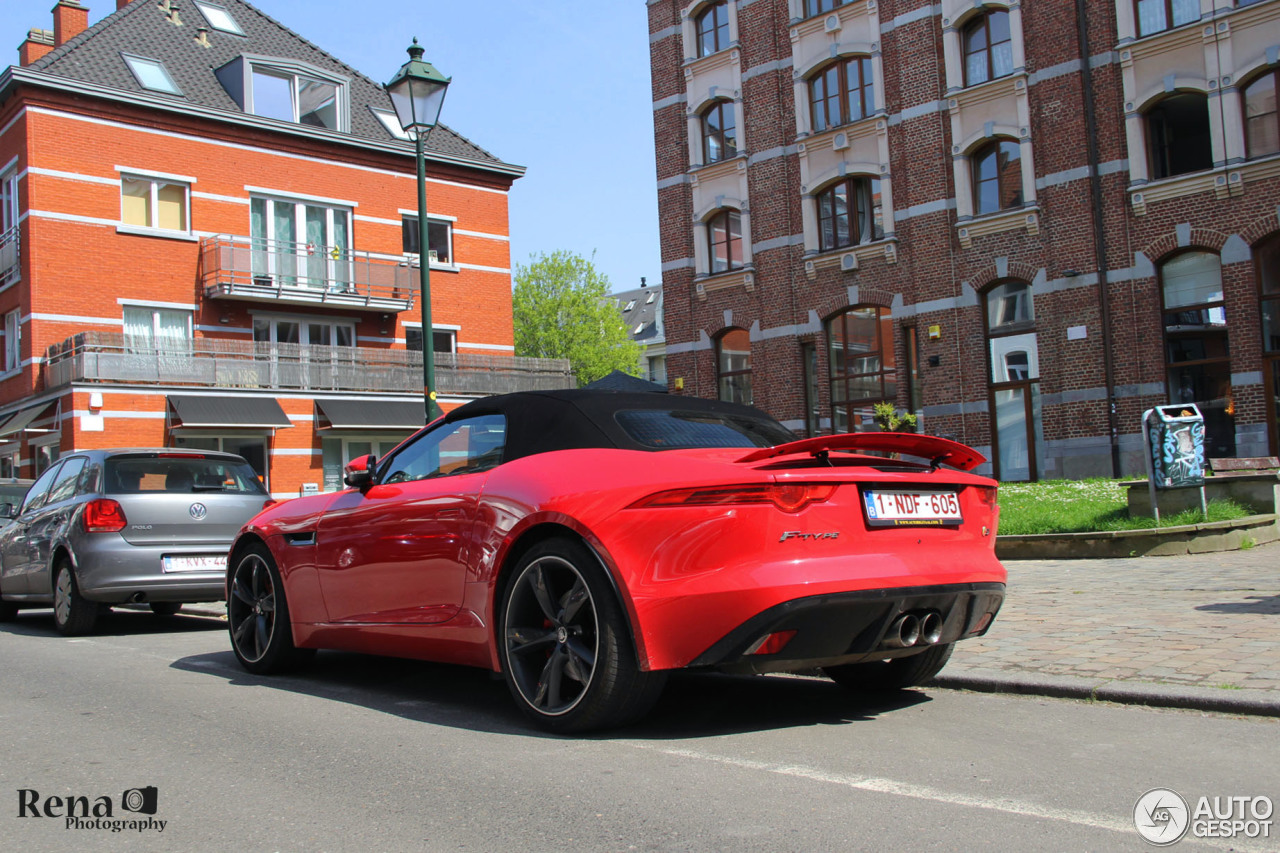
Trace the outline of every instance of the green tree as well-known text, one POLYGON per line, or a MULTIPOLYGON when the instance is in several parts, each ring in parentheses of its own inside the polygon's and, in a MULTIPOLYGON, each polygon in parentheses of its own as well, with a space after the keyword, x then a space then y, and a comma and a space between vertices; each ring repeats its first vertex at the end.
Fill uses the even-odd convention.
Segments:
POLYGON ((640 346, 630 338, 622 316, 609 296, 609 279, 597 271, 591 261, 565 249, 546 254, 534 254, 527 265, 517 265, 514 278, 513 307, 516 356, 569 359, 580 387, 617 369, 636 376, 639 372, 640 346))

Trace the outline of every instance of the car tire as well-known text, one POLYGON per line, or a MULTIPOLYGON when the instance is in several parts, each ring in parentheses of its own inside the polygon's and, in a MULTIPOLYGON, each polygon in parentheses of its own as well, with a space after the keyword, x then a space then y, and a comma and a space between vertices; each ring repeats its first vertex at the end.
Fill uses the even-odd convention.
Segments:
POLYGON ((175 602, 150 602, 149 607, 154 615, 162 617, 168 617, 177 614, 181 608, 181 603, 175 602))
POLYGON ((5 623, 14 621, 17 617, 19 610, 19 606, 12 602, 0 601, 0 623, 5 623))
POLYGON ((54 624, 59 633, 65 636, 78 636, 90 633, 95 625, 99 612, 99 604, 87 600, 81 595, 75 574, 70 564, 64 561, 59 563, 55 568, 54 587, 54 624))
POLYGON ((536 545, 521 558, 502 589, 496 631, 502 671, 513 698, 524 713, 543 727, 562 734, 622 726, 640 719, 654 706, 666 682, 666 672, 643 672, 638 665, 625 614, 599 560, 579 541, 558 537, 536 545))
POLYGON ((265 674, 285 672, 299 667, 314 655, 315 649, 299 649, 293 643, 289 610, 281 577, 271 554, 264 545, 254 544, 239 553, 234 564, 228 569, 228 625, 233 651, 243 667, 252 673, 265 674))
POLYGON ((841 686, 856 690, 895 690, 919 686, 928 682, 942 670, 952 654, 954 642, 932 646, 920 653, 911 656, 867 663, 846 664, 823 668, 826 675, 841 686))

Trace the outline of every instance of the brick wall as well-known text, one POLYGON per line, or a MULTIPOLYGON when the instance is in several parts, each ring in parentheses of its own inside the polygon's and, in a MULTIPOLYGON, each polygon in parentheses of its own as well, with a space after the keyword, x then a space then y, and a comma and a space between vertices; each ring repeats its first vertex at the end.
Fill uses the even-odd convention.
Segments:
POLYGON ((1269 402, 1257 376, 1264 370, 1255 269, 1247 250, 1279 229, 1280 171, 1255 175, 1238 195, 1198 192, 1151 203, 1138 215, 1131 202, 1122 71, 1114 1, 1088 0, 1087 15, 1097 127, 1110 341, 1105 347, 1092 183, 1089 178, 1084 92, 1074 3, 1021 3, 1027 129, 1034 154, 1038 225, 959 239, 952 130, 944 54, 944 17, 913 0, 879 0, 878 7, 885 115, 887 127, 897 258, 862 258, 854 272, 830 263, 808 274, 804 247, 778 243, 802 231, 802 195, 796 127, 792 51, 795 24, 787 0, 730 0, 736 3, 748 172, 751 242, 773 247, 754 252, 754 287, 696 290, 715 281, 692 267, 693 240, 705 238, 693 226, 684 83, 687 64, 679 28, 682 0, 658 0, 649 4, 656 150, 670 383, 683 382, 683 394, 716 396, 715 337, 729 327, 752 329, 755 403, 797 428, 806 417, 800 344, 816 340, 819 346, 819 407, 830 416, 826 336, 811 323, 859 303, 894 308, 898 408, 908 407, 903 327, 918 329, 925 428, 990 451, 995 439, 982 299, 983 288, 1015 278, 1033 284, 1044 441, 1040 477, 1069 477, 1111 473, 1111 436, 1104 354, 1112 355, 1118 445, 1126 473, 1141 466, 1138 438, 1142 410, 1166 402, 1161 293, 1153 265, 1181 250, 1198 247, 1222 253, 1232 372, 1245 380, 1233 389, 1236 426, 1242 435, 1265 425, 1269 402))

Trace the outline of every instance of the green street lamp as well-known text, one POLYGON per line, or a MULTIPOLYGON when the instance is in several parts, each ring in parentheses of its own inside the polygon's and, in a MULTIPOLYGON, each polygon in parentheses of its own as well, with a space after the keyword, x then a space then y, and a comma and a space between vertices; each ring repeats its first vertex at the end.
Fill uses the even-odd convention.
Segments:
POLYGON ((418 193, 420 294, 424 383, 424 398, 426 421, 430 422, 442 413, 436 401, 434 373, 434 356, 430 293, 428 217, 427 210, 424 142, 431 129, 437 124, 450 78, 444 76, 433 66, 422 59, 424 51, 415 37, 407 51, 411 59, 401 67, 395 77, 385 87, 389 94, 399 122, 403 129, 415 138, 418 193))

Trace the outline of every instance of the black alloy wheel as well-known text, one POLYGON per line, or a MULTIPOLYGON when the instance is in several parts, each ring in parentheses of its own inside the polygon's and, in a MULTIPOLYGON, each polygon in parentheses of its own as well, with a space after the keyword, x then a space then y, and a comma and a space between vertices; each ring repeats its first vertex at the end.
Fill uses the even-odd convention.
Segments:
POLYGON ((238 554, 234 566, 229 569, 228 596, 228 624, 233 650, 242 665, 251 672, 262 674, 287 671, 301 664, 314 654, 314 649, 299 649, 294 646, 284 588, 271 554, 263 545, 255 544, 238 554))
POLYGON ((639 718, 654 705, 665 682, 665 672, 642 672, 637 665, 624 614, 595 557, 581 543, 567 539, 553 539, 535 546, 519 563, 505 588, 499 624, 503 673, 514 698, 524 712, 545 727, 558 732, 574 732, 621 725, 639 718))

